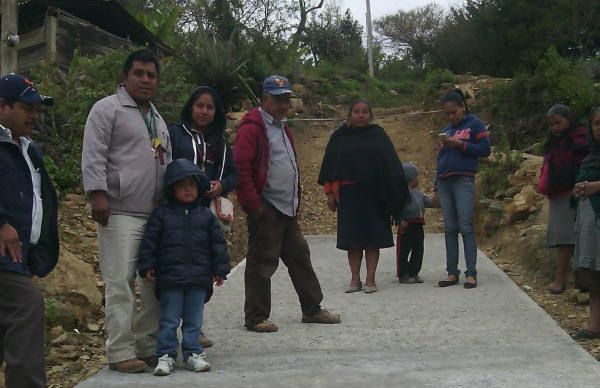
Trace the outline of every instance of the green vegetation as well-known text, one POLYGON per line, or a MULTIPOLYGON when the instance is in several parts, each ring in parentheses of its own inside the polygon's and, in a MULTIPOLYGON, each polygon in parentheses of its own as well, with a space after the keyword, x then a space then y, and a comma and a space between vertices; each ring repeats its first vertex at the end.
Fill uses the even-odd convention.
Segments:
POLYGON ((554 48, 550 48, 540 60, 533 74, 525 73, 519 73, 509 84, 496 87, 487 97, 484 104, 495 121, 499 124, 498 128, 506 132, 510 145, 514 147, 523 147, 538 142, 543 142, 547 132, 546 113, 549 107, 557 103, 563 103, 570 107, 574 115, 584 123, 587 123, 587 117, 592 107, 600 103, 600 90, 585 71, 585 63, 581 61, 570 61, 560 56, 554 48))
POLYGON ((481 183, 480 187, 481 191, 477 194, 485 198, 491 198, 498 192, 506 190, 509 186, 508 176, 519 168, 521 161, 521 152, 517 151, 513 151, 505 134, 497 136, 497 141, 494 148, 493 154, 491 159, 482 164, 481 168, 478 174, 481 183))
MULTIPOLYGON (((174 0, 151 0, 152 8, 144 7, 148 0, 132 0, 125 3, 131 13, 161 40, 174 48, 175 56, 163 58, 159 95, 156 99, 161 113, 169 123, 177 120, 182 104, 195 86, 202 84, 215 87, 222 95, 227 109, 238 110, 244 99, 250 98, 255 104, 260 97, 262 80, 272 73, 282 74, 305 87, 305 103, 347 104, 358 98, 367 98, 376 108, 424 103, 433 107, 444 91, 457 81, 455 74, 487 74, 491 76, 512 76, 514 80, 479 95, 475 109, 493 125, 493 141, 498 144, 498 136, 505 138, 507 150, 542 143, 546 133, 545 113, 550 105, 561 102, 570 105, 577 116, 585 120, 591 106, 600 103, 600 91, 593 83, 600 75, 600 30, 595 27, 600 15, 600 3, 592 0, 558 0, 549 3, 541 0, 469 0, 446 11, 433 4, 390 15, 375 21, 376 30, 383 36, 374 46, 375 80, 367 76, 367 59, 362 26, 351 13, 329 0, 224 1, 216 0, 197 2, 174 0)), ((87 58, 76 54, 68 72, 44 63, 31 70, 31 76, 46 94, 54 96, 58 104, 42 116, 40 141, 44 143, 50 173, 62 193, 80 187, 79 163, 83 130, 89 109, 99 99, 115 92, 125 52, 118 51, 101 57, 87 58)), ((493 172, 490 181, 502 186, 503 172, 493 172)))
POLYGON ((55 299, 51 298, 45 298, 44 300, 45 306, 45 310, 46 324, 51 327, 52 326, 57 322, 59 314, 58 311, 57 306, 57 302, 55 299))

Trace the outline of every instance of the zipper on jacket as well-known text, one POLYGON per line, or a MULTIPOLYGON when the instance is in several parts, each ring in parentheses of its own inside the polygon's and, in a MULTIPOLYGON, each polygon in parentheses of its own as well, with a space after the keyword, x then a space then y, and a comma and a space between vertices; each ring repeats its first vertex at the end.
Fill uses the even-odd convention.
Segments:
MULTIPOLYGON (((189 209, 185 208, 184 211, 185 218, 184 219, 184 232, 186 236, 184 245, 186 248, 185 263, 186 273, 191 275, 192 271, 192 250, 191 237, 189 234, 191 229, 190 225, 189 214, 190 214, 189 209)), ((187 284, 187 278, 186 281, 187 284)))

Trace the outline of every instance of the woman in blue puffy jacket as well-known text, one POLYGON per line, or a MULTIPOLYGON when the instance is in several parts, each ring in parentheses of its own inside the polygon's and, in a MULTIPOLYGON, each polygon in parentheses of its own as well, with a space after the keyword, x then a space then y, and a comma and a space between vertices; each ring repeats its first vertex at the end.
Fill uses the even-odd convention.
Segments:
POLYGON ((462 235, 466 265, 464 288, 470 289, 477 287, 477 272, 476 268, 477 248, 473 223, 475 201, 476 197, 475 188, 475 175, 478 170, 479 158, 489 156, 491 149, 488 131, 482 121, 476 116, 469 112, 465 98, 460 90, 454 90, 445 95, 442 101, 442 107, 450 124, 440 132, 440 147, 437 159, 436 184, 436 194, 439 198, 444 218, 447 271, 447 279, 443 280, 438 283, 441 288, 458 284, 460 272, 458 268, 459 255, 458 234, 462 235))

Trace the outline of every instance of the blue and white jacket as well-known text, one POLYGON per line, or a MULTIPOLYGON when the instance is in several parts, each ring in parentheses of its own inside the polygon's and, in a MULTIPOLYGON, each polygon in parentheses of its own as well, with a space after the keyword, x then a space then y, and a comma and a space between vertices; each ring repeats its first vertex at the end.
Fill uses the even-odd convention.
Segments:
POLYGON ((479 167, 479 158, 489 156, 491 151, 491 144, 489 138, 489 134, 482 121, 475 114, 467 113, 461 122, 456 125, 450 125, 443 129, 442 133, 446 133, 449 137, 463 141, 463 147, 459 148, 452 148, 441 146, 437 158, 437 170, 436 179, 454 175, 475 175, 479 167))
POLYGON ((30 243, 32 224, 33 200, 34 191, 30 169, 20 147, 12 138, 9 130, 0 126, 0 227, 7 223, 16 229, 20 239, 23 258, 22 263, 15 263, 8 255, 0 257, 0 272, 11 272, 29 276, 44 277, 54 268, 58 260, 59 252, 58 223, 57 225, 58 202, 56 193, 43 163, 42 153, 38 147, 32 143, 28 148, 28 154, 34 166, 41 173, 41 191, 43 214, 40 237, 36 245, 30 243))

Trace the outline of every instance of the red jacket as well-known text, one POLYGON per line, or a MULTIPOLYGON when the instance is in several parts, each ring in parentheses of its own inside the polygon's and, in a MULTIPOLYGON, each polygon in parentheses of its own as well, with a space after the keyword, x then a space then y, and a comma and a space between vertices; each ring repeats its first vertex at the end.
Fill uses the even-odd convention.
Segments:
POLYGON ((576 127, 567 130, 559 136, 550 135, 544 154, 544 159, 540 175, 540 180, 538 184, 537 191, 553 199, 570 193, 573 189, 580 166, 584 158, 588 155, 590 148, 588 137, 588 130, 584 127, 576 127))
MULTIPOLYGON (((239 184, 236 190, 237 198, 242 208, 246 213, 250 214, 258 211, 262 204, 261 195, 266 184, 268 173, 270 152, 266 126, 261 115, 259 108, 255 108, 244 116, 238 126, 233 151, 235 165, 239 175, 239 184)), ((286 124, 284 128, 287 136, 294 150, 294 156, 297 160, 294 144, 294 139, 292 133, 286 124)), ((300 186, 300 177, 298 173, 298 204, 300 204, 301 189, 300 186)))

